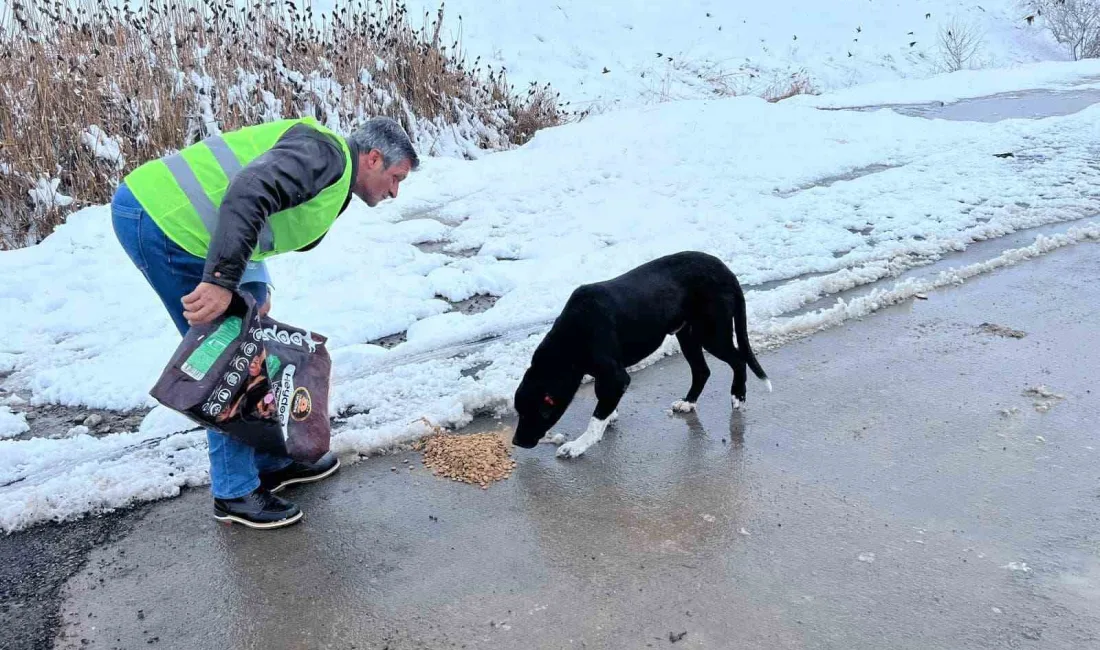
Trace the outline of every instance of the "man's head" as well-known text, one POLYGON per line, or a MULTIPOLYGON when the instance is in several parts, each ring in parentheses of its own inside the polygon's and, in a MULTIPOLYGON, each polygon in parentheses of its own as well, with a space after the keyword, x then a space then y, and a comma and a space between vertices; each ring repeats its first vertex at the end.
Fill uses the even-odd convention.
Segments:
POLYGON ((358 167, 356 177, 353 181, 353 192, 372 208, 385 199, 397 197, 399 184, 409 173, 418 169, 419 159, 409 138, 397 121, 384 117, 377 117, 370 120, 347 139, 358 155, 358 167))

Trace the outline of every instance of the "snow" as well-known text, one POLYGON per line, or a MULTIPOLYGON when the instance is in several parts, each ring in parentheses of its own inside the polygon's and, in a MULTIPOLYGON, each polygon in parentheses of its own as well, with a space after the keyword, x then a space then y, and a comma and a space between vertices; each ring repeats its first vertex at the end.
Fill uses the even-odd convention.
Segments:
POLYGON ((117 140, 110 138, 98 125, 90 125, 81 136, 81 141, 93 154, 97 158, 111 163, 121 169, 125 164, 125 159, 121 151, 121 147, 117 140))
POLYGON ((72 197, 65 195, 59 191, 60 179, 55 178, 51 179, 40 177, 37 181, 35 187, 28 191, 31 198, 35 205, 42 209, 48 210, 57 207, 64 207, 70 205, 73 201, 72 197))
POLYGON ((1029 246, 1009 250, 992 259, 960 268, 947 270, 930 279, 910 279, 898 283, 890 289, 876 289, 864 296, 848 301, 841 298, 831 307, 787 319, 772 319, 756 330, 759 336, 777 342, 786 342, 852 319, 861 318, 881 309, 924 294, 930 291, 960 284, 975 276, 1037 257, 1066 246, 1086 241, 1100 241, 1100 224, 1091 223, 1086 226, 1070 228, 1067 233, 1050 236, 1038 236, 1035 243, 1029 246))
POLYGON ((9 406, 4 405, 0 405, 0 439, 10 438, 21 434, 29 430, 26 420, 22 413, 14 413, 9 406))
MULTIPOLYGON (((1028 25, 1017 0, 907 0, 831 2, 825 14, 816 0, 780 0, 764 3, 729 2, 722 0, 553 0, 497 0, 488 11, 481 0, 448 0, 445 4, 443 36, 460 37, 462 50, 471 61, 480 55, 482 63, 506 67, 510 82, 523 89, 530 82, 549 83, 576 107, 604 109, 657 101, 713 96, 715 91, 755 94, 786 85, 791 74, 804 73, 823 91, 859 84, 925 77, 940 71, 939 31, 955 22, 980 36, 983 42, 970 66, 1003 67, 1043 60, 1068 60, 1068 53, 1051 39, 1039 24, 1028 25)), ((428 11, 433 19, 439 0, 405 0, 414 25, 428 11)), ((314 11, 330 9, 336 0, 314 1, 314 11)))
POLYGON ((177 435, 144 445, 146 437, 139 433, 116 434, 101 438, 84 435, 58 440, 37 438, 23 441, 6 441, 0 459, 0 486, 5 486, 0 504, 0 530, 7 532, 45 521, 69 519, 80 513, 110 510, 137 501, 146 501, 178 495, 181 487, 201 485, 209 481, 206 461, 205 434, 197 432, 177 435))

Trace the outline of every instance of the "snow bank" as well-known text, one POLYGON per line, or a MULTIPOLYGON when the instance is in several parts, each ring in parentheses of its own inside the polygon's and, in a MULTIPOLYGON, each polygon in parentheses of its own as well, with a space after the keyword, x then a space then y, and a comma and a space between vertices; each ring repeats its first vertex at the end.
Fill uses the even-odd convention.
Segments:
POLYGON ((1087 60, 1076 62, 1042 62, 996 70, 966 70, 938 75, 923 80, 898 80, 867 84, 816 96, 797 96, 784 101, 787 103, 822 108, 842 108, 900 104, 916 104, 937 102, 952 103, 962 100, 998 94, 1040 89, 1059 89, 1072 87, 1100 89, 1100 60, 1087 60))
MULTIPOLYGON (((829 294, 900 273, 989 237, 1100 213, 1100 175, 1091 146, 1100 123, 1100 105, 1069 116, 1018 123, 934 122, 883 112, 835 112, 744 98, 671 103, 625 111, 542 132, 528 146, 471 161, 427 159, 396 200, 370 210, 357 200, 314 252, 273 259, 273 317, 328 335, 334 363, 331 408, 349 415, 332 443, 339 452, 368 451, 424 433, 427 422, 447 426, 465 425, 476 411, 507 410, 516 385, 542 333, 577 284, 611 277, 655 256, 686 249, 705 250, 727 261, 747 287, 751 330, 759 338, 820 326, 813 319, 774 325, 771 320, 829 294), (500 296, 488 312, 456 314, 448 302, 479 293, 500 296), (371 342, 407 329, 408 342, 388 351, 371 342), (766 291, 760 283, 788 280, 766 291)), ((32 401, 120 409, 150 406, 148 392, 179 339, 161 305, 114 239, 107 207, 82 209, 39 246, 0 254, 0 328, 0 370, 14 371, 5 383, 30 390, 32 401)), ((0 526, 7 529, 173 494, 181 486, 206 482, 204 439, 184 422, 159 409, 139 432, 108 437, 0 442, 0 526)), ((653 359, 676 350, 672 339, 653 359)))
POLYGON ((1019 263, 1080 242, 1100 240, 1100 223, 1091 223, 1084 226, 1071 228, 1064 234, 1049 236, 1040 235, 1032 245, 1006 251, 995 258, 956 269, 948 269, 929 279, 910 278, 888 289, 875 289, 868 294, 851 300, 838 299, 834 306, 787 319, 773 319, 753 331, 772 346, 834 326, 849 320, 864 317, 881 309, 932 291, 954 285, 958 285, 975 276, 1019 263))
POLYGON ((101 512, 133 503, 178 495, 181 487, 201 485, 209 482, 205 433, 179 434, 144 446, 145 437, 141 433, 118 434, 100 438, 82 435, 60 440, 42 439, 6 442, 0 458, 0 484, 3 497, 0 501, 0 530, 9 532, 40 522, 65 520, 86 512, 101 512))

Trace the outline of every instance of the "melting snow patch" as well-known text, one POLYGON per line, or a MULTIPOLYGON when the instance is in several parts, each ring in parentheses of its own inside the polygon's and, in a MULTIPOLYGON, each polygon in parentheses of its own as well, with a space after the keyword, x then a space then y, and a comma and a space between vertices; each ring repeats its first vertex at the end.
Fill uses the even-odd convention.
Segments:
POLYGON ((1031 572, 1031 568, 1024 562, 1011 562, 1005 565, 1000 568, 1008 569, 1012 571, 1022 572, 1026 573, 1031 572))
POLYGON ((874 553, 868 552, 859 554, 858 558, 859 562, 872 563, 875 561, 876 557, 874 553))
POLYGON ((78 436, 89 435, 90 431, 89 427, 82 425, 78 425, 69 429, 65 437, 74 437, 78 436))
POLYGON ((30 429, 23 414, 21 413, 13 413, 11 409, 7 406, 0 406, 0 439, 10 438, 22 434, 30 429))

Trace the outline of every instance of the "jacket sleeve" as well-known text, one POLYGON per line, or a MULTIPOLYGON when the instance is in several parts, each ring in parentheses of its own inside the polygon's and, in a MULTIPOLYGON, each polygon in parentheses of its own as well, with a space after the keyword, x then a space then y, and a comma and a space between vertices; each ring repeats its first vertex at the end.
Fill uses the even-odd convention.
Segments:
POLYGON ((232 180, 220 206, 218 224, 212 236, 202 280, 235 291, 258 241, 259 234, 271 215, 307 202, 342 177, 346 162, 342 149, 328 136, 305 125, 296 125, 287 131, 272 148, 249 163, 232 180))

